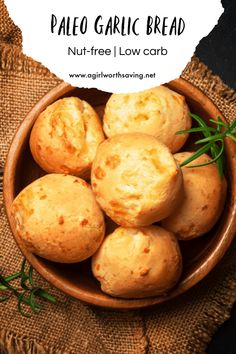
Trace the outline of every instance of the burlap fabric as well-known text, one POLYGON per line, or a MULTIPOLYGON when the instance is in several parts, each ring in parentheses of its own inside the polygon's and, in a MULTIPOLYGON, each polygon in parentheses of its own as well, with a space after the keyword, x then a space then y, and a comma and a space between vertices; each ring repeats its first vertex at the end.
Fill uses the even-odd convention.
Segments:
MULTIPOLYGON (((37 316, 33 316, 29 319, 24 318, 17 312, 15 300, 0 304, 0 353, 33 353, 38 354, 49 353, 128 354, 155 353, 168 354, 203 353, 213 334, 221 323, 229 317, 231 308, 236 298, 236 266, 235 257, 236 243, 234 243, 223 260, 207 278, 187 293, 171 302, 148 309, 126 312, 112 312, 88 306, 64 295, 55 289, 51 289, 59 300, 57 305, 47 304, 44 312, 37 316)), ((39 64, 23 55, 20 48, 21 40, 21 35, 8 16, 2 0, 0 0, 0 113, 0 165, 4 166, 4 163, 11 140, 20 123, 30 109, 46 92, 57 84, 60 80, 51 74, 39 64)), ((220 79, 212 74, 197 58, 194 58, 181 75, 203 90, 217 105, 223 113, 229 120, 236 117, 236 94, 222 83, 220 79)), ((0 210, 0 256, 0 272, 5 275, 10 274, 18 270, 21 263, 22 257, 13 239, 7 223, 2 200, 0 210)), ((47 288, 48 284, 38 276, 38 280, 47 288)))

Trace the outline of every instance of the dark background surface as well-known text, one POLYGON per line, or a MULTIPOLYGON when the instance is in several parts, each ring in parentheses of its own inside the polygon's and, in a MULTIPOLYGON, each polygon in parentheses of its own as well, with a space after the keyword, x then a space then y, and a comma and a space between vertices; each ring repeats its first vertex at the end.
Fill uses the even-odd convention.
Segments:
MULTIPOLYGON (((221 17, 218 25, 207 37, 202 39, 196 50, 196 54, 202 62, 203 62, 216 74, 220 76, 225 83, 236 91, 236 0, 222 0, 222 3, 225 8, 225 12, 221 17)), ((236 354, 236 304, 234 305, 230 319, 224 323, 214 336, 212 341, 209 346, 207 354, 236 354)))
MULTIPOLYGON (((206 37, 202 39, 198 46, 196 50, 196 54, 215 74, 219 75, 226 84, 236 90, 236 0, 222 0, 222 3, 225 9, 224 13, 221 17, 219 21, 218 26, 206 37)), ((199 22, 199 27, 201 24, 199 22)))

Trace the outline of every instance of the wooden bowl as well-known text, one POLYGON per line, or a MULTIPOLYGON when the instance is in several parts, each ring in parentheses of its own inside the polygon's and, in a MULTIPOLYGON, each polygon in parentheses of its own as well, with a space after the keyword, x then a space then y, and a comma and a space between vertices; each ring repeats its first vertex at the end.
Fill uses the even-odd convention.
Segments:
MULTIPOLYGON (((60 264, 51 262, 36 256, 28 251, 17 235, 12 217, 10 213, 10 208, 14 198, 29 183, 45 174, 34 161, 31 155, 28 142, 31 129, 38 115, 50 104, 60 98, 68 96, 77 96, 89 102, 100 114, 110 94, 93 89, 85 89, 73 88, 64 82, 53 89, 39 101, 23 121, 12 142, 5 167, 4 182, 4 197, 7 214, 14 237, 23 254, 34 268, 47 280, 65 293, 90 304, 117 309, 132 309, 144 307, 164 302, 185 292, 205 277, 215 266, 223 256, 230 245, 236 229, 236 153, 235 144, 230 140, 226 141, 226 150, 228 190, 224 211, 218 223, 209 233, 202 237, 191 241, 180 243, 183 256, 183 273, 179 283, 169 293, 162 296, 139 299, 121 299, 108 296, 101 291, 99 284, 92 275, 90 268, 90 260, 71 265, 60 264)), ((182 79, 178 79, 167 84, 168 87, 185 96, 192 112, 201 115, 209 124, 209 118, 215 118, 222 115, 215 105, 200 91, 189 83, 182 79)))

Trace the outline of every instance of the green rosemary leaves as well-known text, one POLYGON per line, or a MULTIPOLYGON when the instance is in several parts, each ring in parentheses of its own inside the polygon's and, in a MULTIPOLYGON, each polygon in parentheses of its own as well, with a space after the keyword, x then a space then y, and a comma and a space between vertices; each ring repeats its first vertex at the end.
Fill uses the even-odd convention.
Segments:
POLYGON ((0 302, 4 302, 10 299, 13 294, 18 300, 17 307, 19 311, 23 316, 27 317, 31 316, 29 312, 25 310, 27 307, 30 308, 33 313, 39 313, 43 308, 42 304, 37 301, 40 300, 44 300, 52 303, 56 303, 56 298, 40 287, 36 286, 33 279, 33 269, 30 265, 26 271, 26 259, 24 259, 22 263, 20 272, 14 274, 5 278, 0 274, 0 293, 4 293, 0 298, 0 302), (13 285, 12 286, 12 282, 18 280, 17 286, 13 285))
POLYGON ((224 161, 224 149, 225 147, 224 138, 228 137, 236 143, 236 137, 234 136, 236 133, 236 118, 232 123, 228 124, 223 122, 221 118, 218 118, 218 120, 210 119, 210 122, 216 127, 208 126, 202 118, 194 114, 189 114, 197 124, 198 126, 187 130, 183 130, 176 133, 176 135, 187 133, 202 133, 203 137, 195 142, 196 145, 203 145, 190 157, 181 163, 180 167, 182 167, 190 163, 196 159, 200 156, 205 153, 210 152, 212 159, 207 162, 203 164, 198 164, 187 166, 189 168, 198 167, 208 165, 215 162, 218 168, 220 176, 223 177, 224 161))

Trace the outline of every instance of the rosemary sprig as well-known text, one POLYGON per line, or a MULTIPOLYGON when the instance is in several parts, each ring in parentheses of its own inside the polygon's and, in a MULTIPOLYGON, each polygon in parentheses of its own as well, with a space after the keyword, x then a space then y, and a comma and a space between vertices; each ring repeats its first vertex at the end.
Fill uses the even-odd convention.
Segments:
POLYGON ((22 315, 26 317, 30 317, 32 315, 27 311, 24 310, 28 307, 33 313, 38 314, 42 309, 43 311, 43 306, 37 300, 42 300, 47 301, 52 303, 56 303, 56 299, 53 295, 49 294, 46 290, 39 287, 34 284, 33 275, 33 269, 31 265, 26 270, 26 259, 24 259, 22 263, 20 271, 8 277, 3 277, 0 273, 0 292, 8 293, 0 298, 0 302, 4 302, 10 299, 13 294, 18 300, 17 306, 18 310, 22 315), (18 280, 18 287, 12 285, 12 282, 18 280))
POLYGON ((182 167, 190 163, 199 157, 206 152, 210 152, 212 159, 207 162, 202 164, 198 164, 187 166, 187 168, 199 167, 204 166, 211 164, 215 162, 218 168, 220 176, 223 177, 224 159, 224 151, 225 145, 224 140, 226 136, 236 142, 236 136, 235 138, 236 130, 236 119, 230 124, 223 122, 220 117, 216 120, 210 118, 210 122, 216 127, 208 126, 202 118, 194 114, 189 114, 198 125, 199 126, 190 129, 179 131, 175 134, 178 135, 188 133, 202 133, 203 137, 195 142, 196 145, 205 144, 201 147, 191 156, 180 164, 181 168, 182 167))

